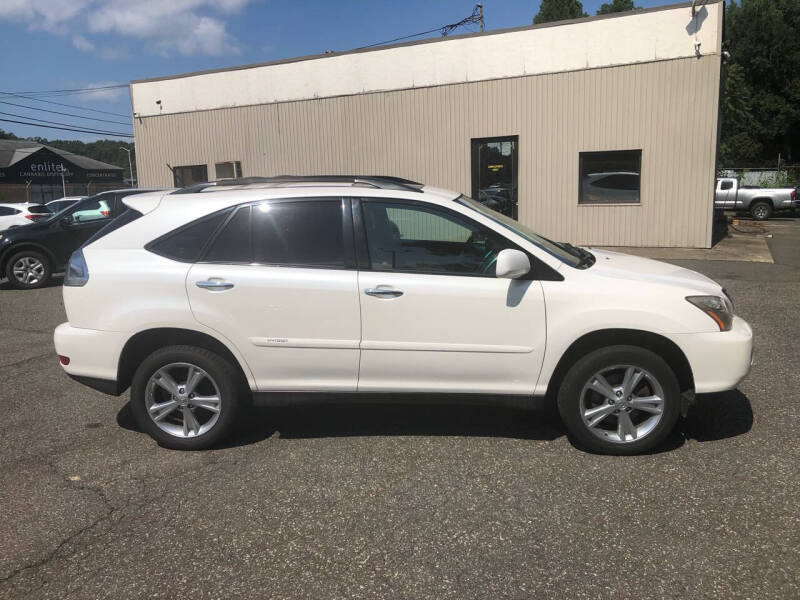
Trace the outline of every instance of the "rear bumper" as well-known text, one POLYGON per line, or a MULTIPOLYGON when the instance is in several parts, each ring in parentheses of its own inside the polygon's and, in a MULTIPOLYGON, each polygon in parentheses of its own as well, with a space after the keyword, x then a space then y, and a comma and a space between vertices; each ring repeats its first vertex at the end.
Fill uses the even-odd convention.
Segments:
POLYGON ((735 316, 731 330, 726 332, 680 334, 671 336, 683 351, 692 369, 696 393, 710 393, 734 389, 748 373, 753 361, 753 331, 746 321, 735 316))
POLYGON ((110 394, 118 395, 116 380, 119 357, 128 337, 127 333, 102 331, 74 327, 65 322, 57 327, 54 333, 55 348, 58 355, 69 358, 69 364, 61 366, 70 377, 88 386, 110 394))

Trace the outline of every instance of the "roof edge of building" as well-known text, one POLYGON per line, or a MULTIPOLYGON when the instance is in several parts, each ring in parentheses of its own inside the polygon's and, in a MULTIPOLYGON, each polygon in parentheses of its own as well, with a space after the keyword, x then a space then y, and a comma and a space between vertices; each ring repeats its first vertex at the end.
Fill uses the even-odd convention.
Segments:
POLYGON ((697 0, 601 15, 597 15, 540 24, 535 24, 471 33, 424 39, 372 47, 364 47, 345 51, 301 56, 236 66, 216 68, 164 76, 131 80, 129 85, 186 78, 224 72, 243 70, 343 56, 432 43, 444 43, 449 41, 477 37, 482 37, 524 31, 549 28, 566 25, 618 18, 629 16, 691 7, 695 5, 703 6, 720 3, 725 0, 697 0))

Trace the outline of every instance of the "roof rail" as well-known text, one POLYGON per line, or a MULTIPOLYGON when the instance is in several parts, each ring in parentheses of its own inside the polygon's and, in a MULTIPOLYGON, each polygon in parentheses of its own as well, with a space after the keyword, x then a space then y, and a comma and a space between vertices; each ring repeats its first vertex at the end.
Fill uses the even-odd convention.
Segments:
POLYGON ((218 187, 240 186, 256 184, 273 184, 278 185, 288 183, 350 183, 354 185, 367 185, 379 189, 390 189, 420 192, 424 184, 410 180, 391 176, 357 175, 282 175, 278 176, 258 176, 219 180, 211 182, 199 183, 176 190, 171 194, 186 194, 200 192, 211 187, 218 187))

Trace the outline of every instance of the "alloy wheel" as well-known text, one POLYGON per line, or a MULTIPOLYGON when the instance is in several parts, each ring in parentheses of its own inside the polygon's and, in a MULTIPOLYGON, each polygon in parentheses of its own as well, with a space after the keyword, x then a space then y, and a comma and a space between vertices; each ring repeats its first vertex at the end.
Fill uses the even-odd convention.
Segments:
POLYGON ((630 443, 643 438, 652 432, 661 420, 664 410, 664 394, 662 386, 652 374, 644 369, 633 365, 615 365, 594 373, 585 384, 582 390, 579 407, 584 425, 594 435, 603 440, 616 443, 630 443))
POLYGON ((39 259, 29 256, 25 256, 15 261, 12 267, 12 271, 16 279, 20 282, 27 285, 32 285, 41 282, 45 274, 45 266, 39 259))
POLYGON ((145 392, 145 402, 147 413, 156 425, 163 431, 173 436, 181 438, 197 437, 210 431, 218 421, 222 403, 222 399, 219 388, 213 378, 204 370, 193 364, 181 362, 168 364, 155 371, 148 381, 145 392))

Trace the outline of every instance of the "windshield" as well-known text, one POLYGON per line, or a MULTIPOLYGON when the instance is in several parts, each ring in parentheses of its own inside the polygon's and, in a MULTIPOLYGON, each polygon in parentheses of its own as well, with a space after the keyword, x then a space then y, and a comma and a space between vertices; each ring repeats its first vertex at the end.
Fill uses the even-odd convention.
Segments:
POLYGON ((573 246, 552 241, 540 235, 531 229, 515 220, 489 208, 469 197, 462 195, 456 201, 477 211, 532 243, 549 254, 570 266, 578 267, 584 264, 583 252, 573 246))

